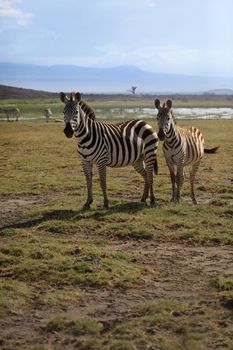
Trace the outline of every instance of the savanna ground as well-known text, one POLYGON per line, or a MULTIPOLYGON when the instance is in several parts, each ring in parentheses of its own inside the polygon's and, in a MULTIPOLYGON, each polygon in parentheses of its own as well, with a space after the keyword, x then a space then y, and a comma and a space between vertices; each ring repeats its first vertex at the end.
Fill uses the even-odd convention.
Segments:
MULTIPOLYGON (((6 350, 14 349, 51 350, 76 349, 87 350, 192 350, 233 349, 233 187, 233 151, 232 144, 233 124, 231 120, 211 121, 179 121, 180 125, 195 125, 201 129, 205 137, 207 147, 221 145, 217 154, 205 156, 198 172, 196 188, 199 205, 193 206, 189 197, 188 168, 183 191, 183 201, 180 205, 170 203, 170 181, 160 146, 158 155, 159 175, 155 177, 154 182, 158 205, 154 208, 146 207, 140 203, 143 182, 131 167, 119 169, 108 169, 108 190, 110 202, 110 210, 102 210, 102 198, 97 174, 94 168, 94 202, 90 211, 81 210, 86 198, 85 181, 76 152, 76 141, 64 138, 62 123, 48 122, 0 123, 0 178, 1 185, 0 208, 0 348, 6 350)), ((150 122, 156 129, 155 122, 150 122)))

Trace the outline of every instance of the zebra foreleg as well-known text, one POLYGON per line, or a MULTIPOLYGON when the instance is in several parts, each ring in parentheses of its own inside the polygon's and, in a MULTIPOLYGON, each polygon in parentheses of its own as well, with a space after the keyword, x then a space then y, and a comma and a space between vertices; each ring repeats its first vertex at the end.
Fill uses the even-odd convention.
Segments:
POLYGON ((107 195, 106 178, 106 165, 97 165, 99 173, 100 183, 101 188, 103 193, 104 205, 103 203, 104 208, 108 209, 109 205, 109 203, 107 195))
POLYGON ((177 197, 176 184, 176 177, 174 169, 174 166, 168 162, 167 163, 169 169, 170 175, 170 176, 172 187, 172 193, 171 202, 175 202, 177 197))
POLYGON ((153 169, 148 169, 147 172, 147 181, 149 186, 150 196, 150 202, 151 206, 155 206, 156 204, 156 200, 153 189, 153 169))
POLYGON ((200 161, 198 162, 193 164, 192 167, 190 174, 190 187, 191 197, 193 204, 197 204, 197 200, 196 200, 194 188, 195 178, 196 173, 199 167, 200 161))
POLYGON ((84 173, 86 178, 87 192, 88 193, 87 200, 83 207, 83 209, 87 210, 90 209, 90 205, 92 204, 93 200, 92 183, 92 163, 84 161, 82 163, 84 173))
POLYGON ((16 117, 16 122, 18 122, 20 116, 20 112, 17 112, 16 117))

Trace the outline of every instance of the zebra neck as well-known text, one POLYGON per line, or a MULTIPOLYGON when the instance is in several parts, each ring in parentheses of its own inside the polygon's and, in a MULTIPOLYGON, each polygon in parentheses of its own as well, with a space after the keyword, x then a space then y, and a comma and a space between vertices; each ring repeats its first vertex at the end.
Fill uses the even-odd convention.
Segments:
POLYGON ((165 142, 164 142, 168 147, 172 148, 174 146, 174 142, 180 137, 179 132, 175 124, 173 123, 171 123, 170 128, 166 135, 165 142))
POLYGON ((89 137, 87 136, 90 136, 92 128, 93 128, 93 120, 88 117, 85 117, 81 119, 81 121, 78 126, 77 129, 74 130, 75 134, 75 135, 78 139, 79 143, 83 143, 81 142, 89 137))

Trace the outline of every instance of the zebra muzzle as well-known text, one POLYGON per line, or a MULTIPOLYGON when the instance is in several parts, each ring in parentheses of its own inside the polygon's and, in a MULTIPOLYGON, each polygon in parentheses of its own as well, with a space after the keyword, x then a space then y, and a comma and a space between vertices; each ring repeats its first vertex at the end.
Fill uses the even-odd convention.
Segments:
POLYGON ((67 138, 72 138, 72 137, 74 133, 72 128, 71 127, 70 123, 67 123, 65 127, 64 132, 67 138))
POLYGON ((161 141, 163 141, 165 138, 165 134, 163 130, 164 129, 159 129, 158 136, 161 141))

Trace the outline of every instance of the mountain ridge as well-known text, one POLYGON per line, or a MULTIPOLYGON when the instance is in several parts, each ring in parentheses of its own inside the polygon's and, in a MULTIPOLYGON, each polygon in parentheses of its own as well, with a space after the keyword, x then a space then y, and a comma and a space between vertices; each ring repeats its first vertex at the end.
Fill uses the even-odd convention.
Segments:
POLYGON ((87 67, 82 67, 74 65, 53 65, 47 66, 30 64, 26 64, 2 62, 0 65, 0 84, 10 86, 21 87, 52 92, 59 91, 83 91, 89 93, 125 93, 132 85, 137 86, 137 92, 144 93, 198 93, 210 90, 233 89, 233 77, 206 77, 180 74, 176 74, 153 72, 146 71, 132 65, 125 65, 105 68, 87 67))

